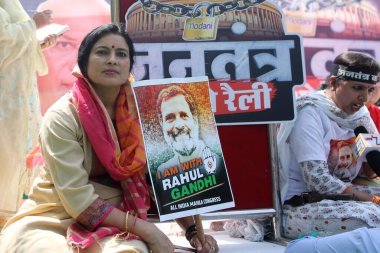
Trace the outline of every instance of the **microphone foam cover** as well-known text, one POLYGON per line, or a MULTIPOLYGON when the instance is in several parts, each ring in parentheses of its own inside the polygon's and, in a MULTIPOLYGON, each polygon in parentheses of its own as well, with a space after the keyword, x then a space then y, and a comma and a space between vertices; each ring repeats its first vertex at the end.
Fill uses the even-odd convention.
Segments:
POLYGON ((367 129, 363 126, 358 126, 358 127, 354 129, 355 136, 358 136, 360 134, 368 133, 367 129))

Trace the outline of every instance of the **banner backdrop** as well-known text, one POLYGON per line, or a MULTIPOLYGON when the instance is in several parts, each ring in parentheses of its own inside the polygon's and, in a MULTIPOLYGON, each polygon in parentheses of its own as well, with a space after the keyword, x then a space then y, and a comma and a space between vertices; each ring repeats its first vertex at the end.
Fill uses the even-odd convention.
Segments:
POLYGON ((298 96, 317 89, 329 73, 330 64, 337 55, 348 50, 362 51, 371 54, 380 62, 380 1, 376 0, 302 0, 298 1, 286 0, 274 0, 282 9, 285 14, 285 23, 288 32, 296 32, 303 36, 303 42, 305 53, 305 57, 307 81, 306 85, 296 90, 298 96))
MULTIPOLYGON (((304 86, 299 86, 295 88, 297 96, 303 95, 319 88, 328 74, 332 60, 340 53, 350 50, 366 52, 372 55, 379 61, 380 57, 380 2, 376 0, 301 0, 297 1, 289 0, 243 1, 211 1, 213 6, 217 5, 219 13, 224 12, 219 17, 218 33, 222 40, 243 40, 250 32, 249 26, 250 22, 258 24, 253 27, 255 35, 250 38, 255 41, 262 38, 263 34, 268 35, 276 29, 267 29, 264 27, 277 19, 273 17, 273 10, 262 4, 275 3, 278 9, 283 11, 284 33, 296 33, 302 35, 306 79, 304 86), (225 33, 225 22, 232 23, 229 38, 225 33), (228 15, 229 11, 234 13, 236 20, 228 15), (246 3, 250 4, 250 8, 244 9, 246 3), (260 28, 260 23, 265 26, 260 28), (263 3, 257 6, 259 2, 263 3), (260 5, 264 10, 260 9, 260 5)), ((154 1, 144 0, 144 4, 156 3, 159 8, 152 4, 150 9, 161 9, 160 17, 166 17, 165 24, 167 24, 165 31, 160 32, 160 36, 170 33, 167 26, 174 22, 176 32, 171 32, 171 38, 176 34, 180 38, 182 30, 181 24, 176 16, 182 16, 197 1, 154 1), (169 3, 175 3, 177 13, 170 7, 169 3), (188 8, 182 8, 187 3, 188 8)), ((120 1, 121 10, 120 19, 122 20, 132 12, 127 11, 132 2, 128 1, 120 1)), ((281 99, 281 113, 271 111, 279 121, 284 119, 280 117, 292 110, 281 99)), ((233 61, 218 70, 220 71, 226 69, 228 73, 233 73, 234 65, 233 61)), ((258 117, 258 122, 266 122, 260 111, 253 114, 258 117)), ((147 20, 150 26, 154 23, 153 19, 147 19, 141 15, 141 22, 147 20)), ((215 7, 206 7, 206 12, 211 14, 215 7)), ((224 122, 223 116, 217 116, 217 123, 224 122)), ((282 98, 284 91, 276 90, 282 98)), ((216 51, 221 44, 214 43, 216 51)), ((240 51, 239 43, 235 43, 235 47, 240 51)), ((290 68, 300 70, 296 65, 290 68)), ((236 78, 230 74, 231 79, 236 78)), ((255 71, 250 65, 250 70, 255 71)), ((144 9, 149 11, 149 7, 144 9)), ((141 25, 140 29, 144 29, 141 25)))
POLYGON ((263 0, 226 1, 216 0, 205 2, 198 0, 171 1, 167 0, 154 1, 150 0, 142 0, 134 3, 122 14, 127 25, 127 30, 134 42, 137 53, 135 67, 133 72, 137 80, 145 80, 165 78, 181 78, 207 75, 210 80, 211 98, 216 121, 220 125, 269 123, 285 121, 290 121, 294 119, 294 96, 293 87, 304 83, 304 69, 302 41, 298 35, 285 33, 283 19, 283 14, 274 3, 263 0))
MULTIPOLYGON (((250 28, 248 24, 253 24, 254 33, 247 40, 255 40, 280 31, 300 34, 303 38, 305 72, 306 76, 305 86, 295 88, 298 96, 317 89, 328 74, 330 63, 339 53, 349 50, 355 50, 370 53, 380 62, 380 1, 374 0, 301 0, 297 1, 289 0, 281 0, 265 1, 275 3, 283 15, 283 21, 277 12, 273 12, 273 8, 245 8, 246 3, 253 5, 260 1, 213 1, 224 14, 218 17, 218 35, 221 41, 226 41, 226 36, 224 30, 228 30, 227 25, 230 21, 230 36, 234 37, 233 43, 246 36, 250 28), (233 22, 231 17, 225 14, 235 5, 227 5, 238 2, 239 6, 234 8, 239 11, 233 12, 240 22, 233 22), (274 28, 267 30, 260 28, 259 24, 274 24, 274 28), (282 21, 285 25, 282 29, 282 21)), ((83 0, 79 1, 71 0, 64 1, 56 0, 19 0, 30 15, 34 14, 37 9, 41 9, 42 5, 53 10, 53 18, 55 22, 67 24, 71 27, 70 32, 65 34, 54 48, 44 51, 50 71, 47 76, 39 79, 39 90, 43 114, 45 110, 72 86, 71 70, 76 61, 77 48, 81 40, 89 30, 103 23, 111 22, 109 0, 83 0)), ((177 34, 180 39, 182 35, 182 23, 172 15, 166 15, 164 10, 157 14, 165 18, 164 23, 174 26, 175 31, 167 29, 158 33, 146 32, 148 33, 139 32, 142 37, 151 34, 160 38, 166 34, 177 34)), ((206 61, 203 73, 208 73, 215 71, 230 73, 234 73, 234 63, 228 63, 225 68, 216 69, 215 65, 210 70, 210 61, 206 61)), ((120 20, 124 21, 128 8, 138 1, 132 0, 118 0, 121 9, 120 20)), ((139 21, 140 27, 152 26, 153 20, 140 15, 139 21)), ((173 6, 180 8, 185 5, 186 1, 153 1, 165 6, 166 3, 173 2, 173 6)), ((266 121, 259 111, 255 115, 259 121, 266 121)), ((220 53, 217 46, 221 43, 214 43, 215 49, 220 53)), ((222 50, 224 56, 232 51, 222 50)), ((194 59, 196 66, 202 58, 194 59)), ((166 12, 178 15, 169 8, 166 12)), ((235 62, 243 60, 236 55, 235 62)), ((166 37, 166 41, 173 41, 174 38, 166 37)), ((299 67, 295 66, 291 68, 298 71, 299 67)), ((284 117, 278 113, 279 120, 284 117)), ((186 60, 187 51, 182 59, 186 60)), ((181 71, 190 71, 188 67, 181 71)), ((238 65, 246 68, 247 64, 238 65)), ((245 77, 237 76, 239 80, 245 77)), ((207 51, 208 55, 214 53, 207 51)), ((239 45, 235 44, 234 50, 239 45)), ((237 78, 232 75, 232 80, 237 78)), ((143 2, 151 2, 147 0, 143 2)))
POLYGON ((140 121, 142 127, 149 170, 156 199, 160 220, 165 220, 214 211, 235 206, 220 143, 213 113, 212 114, 209 92, 208 77, 194 77, 192 78, 181 78, 159 79, 135 82, 133 88, 138 108, 140 121))

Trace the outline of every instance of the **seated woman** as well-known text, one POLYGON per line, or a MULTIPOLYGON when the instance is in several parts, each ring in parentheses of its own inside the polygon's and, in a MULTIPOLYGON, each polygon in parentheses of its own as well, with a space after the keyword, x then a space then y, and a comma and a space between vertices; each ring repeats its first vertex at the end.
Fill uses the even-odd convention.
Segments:
MULTIPOLYGON (((36 179, 31 193, 16 215, 9 220, 2 232, 0 252, 38 253, 43 252, 146 252, 163 253, 174 252, 174 246, 165 234, 153 224, 146 222, 150 199, 145 176, 146 157, 136 109, 130 84, 130 71, 133 65, 135 52, 131 41, 123 26, 111 24, 98 27, 90 32, 81 43, 78 54, 78 64, 82 74, 76 73, 77 79, 71 92, 65 95, 52 106, 44 116, 40 132, 40 145, 46 164, 41 171, 40 178, 36 179)), ((192 216, 177 220, 181 227, 188 230, 186 236, 192 246, 202 253, 218 251, 218 246, 213 237, 206 234, 202 245, 195 228, 192 216)))
POLYGON ((302 97, 297 100, 297 118, 295 122, 282 124, 279 129, 277 140, 281 165, 280 172, 280 180, 281 198, 284 204, 283 209, 283 224, 285 236, 292 238, 313 233, 322 236, 330 235, 362 227, 380 227, 380 188, 354 185, 350 183, 358 174, 362 167, 366 167, 366 173, 370 178, 374 173, 362 159, 352 159, 347 152, 340 152, 337 147, 343 147, 350 142, 352 147, 355 137, 354 130, 361 125, 370 133, 377 133, 377 129, 371 119, 365 104, 379 79, 378 75, 380 70, 379 64, 370 55, 363 53, 350 51, 341 54, 335 58, 328 81, 328 88, 302 97), (339 194, 348 194, 356 200, 342 200, 348 197, 339 194), (300 195, 305 192, 313 192, 313 194, 300 195), (323 196, 319 194, 331 194, 336 196, 323 196))

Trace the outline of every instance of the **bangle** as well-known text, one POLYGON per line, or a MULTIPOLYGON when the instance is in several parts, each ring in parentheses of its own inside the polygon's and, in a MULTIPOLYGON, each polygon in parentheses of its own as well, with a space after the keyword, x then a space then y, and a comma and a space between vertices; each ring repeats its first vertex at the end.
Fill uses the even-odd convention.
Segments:
POLYGON ((127 211, 126 214, 125 229, 126 232, 128 232, 128 225, 129 211, 127 211))
POLYGON ((190 226, 186 229, 185 235, 186 239, 190 242, 193 237, 197 234, 197 229, 195 224, 194 224, 190 226))
POLYGON ((192 232, 193 233, 187 234, 185 235, 186 239, 187 239, 191 246, 195 247, 193 244, 192 239, 197 235, 197 231, 196 230, 192 232))
POLYGON ((378 205, 380 205, 380 197, 375 195, 374 197, 373 195, 372 202, 378 205))
POLYGON ((190 226, 186 229, 185 233, 187 234, 190 233, 195 230, 196 230, 196 225, 194 224, 190 226))

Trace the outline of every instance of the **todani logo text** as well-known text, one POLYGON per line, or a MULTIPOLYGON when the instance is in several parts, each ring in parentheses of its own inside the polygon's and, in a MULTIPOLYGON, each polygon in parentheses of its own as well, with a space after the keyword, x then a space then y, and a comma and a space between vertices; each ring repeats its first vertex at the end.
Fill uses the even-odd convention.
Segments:
POLYGON ((198 24, 194 23, 187 23, 186 25, 186 29, 191 30, 212 30, 214 29, 213 24, 214 23, 202 23, 198 24))

